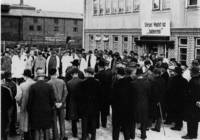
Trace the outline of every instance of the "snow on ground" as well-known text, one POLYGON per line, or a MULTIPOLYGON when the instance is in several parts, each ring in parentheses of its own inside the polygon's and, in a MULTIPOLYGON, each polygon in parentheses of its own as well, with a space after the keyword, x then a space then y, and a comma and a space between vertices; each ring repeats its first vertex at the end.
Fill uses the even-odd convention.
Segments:
MULTIPOLYGON (((151 131, 152 130, 147 131, 147 139, 145 140, 184 140, 180 137, 186 135, 187 130, 185 121, 184 124, 182 131, 174 131, 169 128, 172 126, 168 125, 165 125, 164 127, 166 135, 164 137, 164 133, 163 128, 161 128, 161 132, 157 132, 151 131)), ((107 128, 101 128, 97 130, 97 140, 112 140, 112 132, 111 121, 109 117, 108 126, 107 128)), ((65 126, 66 124, 66 136, 67 136, 69 140, 80 140, 81 136, 81 130, 80 121, 78 124, 78 138, 73 138, 72 136, 71 127, 71 123, 66 121, 65 126)), ((136 130, 136 136, 135 140, 140 140, 140 132, 137 128, 136 130)), ((16 137, 14 138, 9 138, 9 140, 20 140, 20 137, 16 137)), ((124 140, 123 137, 122 132, 120 135, 120 140, 124 140)), ((198 133, 199 135, 198 140, 200 140, 200 126, 199 129, 198 133)))

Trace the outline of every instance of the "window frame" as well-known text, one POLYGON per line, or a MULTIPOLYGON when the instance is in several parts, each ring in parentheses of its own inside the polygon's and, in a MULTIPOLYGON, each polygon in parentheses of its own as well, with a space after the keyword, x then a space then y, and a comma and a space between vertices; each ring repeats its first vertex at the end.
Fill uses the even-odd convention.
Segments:
POLYGON ((191 0, 187 0, 187 6, 190 7, 194 7, 198 6, 198 1, 199 0, 196 0, 197 3, 194 5, 192 5, 190 4, 191 0))
POLYGON ((200 43, 198 46, 198 39, 200 41, 200 37, 198 38, 198 36, 195 40, 195 44, 196 48, 200 48, 200 43))
POLYGON ((155 8, 154 6, 155 0, 152 0, 152 11, 160 11, 161 9, 161 0, 158 0, 159 2, 158 8, 155 8))
POLYGON ((99 0, 97 0, 93 0, 93 10, 92 8, 93 12, 93 16, 97 16, 99 13, 99 0), (96 6, 96 9, 94 11, 94 7, 96 6), (96 5, 95 2, 95 1, 96 1, 96 5), (96 14, 95 12, 96 10, 96 14))
POLYGON ((41 25, 37 25, 37 31, 42 31, 42 26, 41 25))
POLYGON ((29 31, 34 31, 34 25, 29 25, 29 31))
POLYGON ((58 32, 59 30, 59 26, 54 26, 54 32, 58 32))
POLYGON ((187 47, 188 43, 188 41, 187 37, 180 37, 178 41, 179 43, 179 47, 187 47), (187 44, 183 44, 181 43, 181 39, 186 39, 187 40, 187 44))
POLYGON ((73 32, 77 32, 76 33, 78 32, 78 27, 73 27, 73 32))
POLYGON ((125 12, 127 13, 131 13, 133 10, 133 1, 135 0, 125 0, 125 12), (128 1, 132 2, 131 3, 131 5, 129 5, 128 1), (129 8, 130 6, 130 10, 129 8), (127 5, 128 5, 128 6, 127 7, 127 5))
POLYGON ((118 2, 115 1, 117 3, 117 7, 115 9, 113 6, 114 1, 113 0, 112 1, 111 8, 111 12, 112 14, 116 14, 119 13, 119 4, 118 0, 116 1, 118 2))
POLYGON ((133 4, 132 2, 133 7, 132 8, 133 12, 136 12, 140 10, 140 4, 140 0, 134 0, 133 0, 133 4), (138 1, 139 3, 139 8, 137 10, 137 5, 136 4, 137 2, 135 1, 138 1))
POLYGON ((164 8, 164 2, 163 1, 165 0, 162 0, 162 4, 161 7, 162 5, 162 10, 170 10, 171 8, 171 1, 173 0, 169 0, 170 2, 170 7, 164 8))
POLYGON ((188 53, 187 55, 188 51, 187 47, 179 47, 179 62, 184 62, 185 61, 185 64, 187 64, 187 60, 188 55, 188 53), (181 49, 186 49, 186 55, 185 53, 186 59, 186 60, 182 60, 181 59, 181 55, 182 57, 183 53, 181 53, 181 49))
POLYGON ((120 42, 119 41, 119 36, 115 35, 113 35, 113 42, 120 42), (117 41, 115 39, 117 36, 117 41))
POLYGON ((125 0, 118 0, 118 13, 122 14, 123 13, 125 12, 125 0), (120 1, 121 2, 123 2, 123 6, 121 7, 120 1))
POLYGON ((112 0, 109 0, 109 2, 108 4, 108 0, 105 0, 105 14, 107 15, 111 14, 112 6, 112 0), (109 12, 107 11, 109 8, 109 12))
POLYGON ((198 49, 200 52, 200 48, 196 47, 195 50, 195 59, 200 59, 200 58, 200 54, 198 55, 197 54, 198 49), (197 56, 198 56, 199 56, 198 58, 197 56))

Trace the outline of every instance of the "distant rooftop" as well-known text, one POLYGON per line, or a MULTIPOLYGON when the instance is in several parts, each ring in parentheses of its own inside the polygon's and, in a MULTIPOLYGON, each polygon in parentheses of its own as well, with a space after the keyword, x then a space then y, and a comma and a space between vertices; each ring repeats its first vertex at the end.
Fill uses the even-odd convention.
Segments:
POLYGON ((10 5, 10 10, 7 12, 2 12, 1 15, 8 16, 18 16, 35 17, 41 17, 58 18, 64 18, 79 19, 83 19, 83 14, 79 13, 66 12, 62 12, 50 11, 36 10, 36 8, 34 7, 32 7, 28 5, 21 5, 13 4, 15 5, 10 5))

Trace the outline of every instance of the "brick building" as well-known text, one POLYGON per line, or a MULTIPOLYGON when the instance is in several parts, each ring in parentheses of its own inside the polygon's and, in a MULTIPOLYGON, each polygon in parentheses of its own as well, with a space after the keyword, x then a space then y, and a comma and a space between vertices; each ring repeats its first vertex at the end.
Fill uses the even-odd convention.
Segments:
POLYGON ((200 0, 85 0, 84 5, 84 47, 86 50, 95 49, 108 49, 122 53, 125 50, 129 51, 133 50, 140 55, 147 53, 153 52, 159 55, 163 54, 169 58, 175 58, 180 62, 189 64, 195 58, 200 57, 200 0))
POLYGON ((83 22, 83 18, 82 14, 77 13, 63 12, 59 12, 47 11, 37 10, 33 7, 26 5, 2 5, 1 22, 2 27, 1 28, 1 40, 5 42, 7 46, 11 45, 12 46, 18 44, 22 44, 29 45, 37 47, 38 46, 66 46, 66 39, 74 40, 73 45, 77 45, 81 47, 82 45, 83 22))

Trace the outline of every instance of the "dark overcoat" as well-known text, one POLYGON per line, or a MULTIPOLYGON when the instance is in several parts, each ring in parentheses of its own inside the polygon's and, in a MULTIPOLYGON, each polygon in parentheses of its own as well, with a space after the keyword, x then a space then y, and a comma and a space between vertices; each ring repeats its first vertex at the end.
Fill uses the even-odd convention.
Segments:
POLYGON ((83 80, 81 80, 81 79, 77 77, 78 78, 74 78, 67 82, 67 87, 69 94, 68 92, 67 98, 67 102, 66 104, 68 119, 73 120, 75 120, 79 118, 80 117, 79 114, 78 101, 78 97, 82 91, 81 90, 81 84, 83 80))
POLYGON ((53 87, 48 84, 44 81, 41 80, 37 82, 30 87, 29 98, 28 97, 27 110, 29 115, 30 127, 33 129, 48 129, 52 127, 53 119, 53 111, 55 100, 53 87))
POLYGON ((200 76, 196 76, 198 77, 194 77, 190 80, 189 85, 189 91, 187 95, 186 102, 184 103, 185 105, 185 120, 188 121, 200 121, 200 109, 198 106, 197 108, 196 102, 199 101, 200 101, 200 76))
POLYGON ((100 86, 101 87, 100 90, 100 110, 106 112, 107 116, 109 113, 110 98, 111 92, 112 78, 112 74, 111 70, 105 70, 98 72, 95 76, 95 78, 99 80, 100 86))
POLYGON ((183 106, 185 102, 185 95, 187 94, 188 88, 188 81, 181 76, 182 75, 177 75, 177 76, 170 78, 168 87, 167 91, 167 95, 168 99, 167 98, 167 103, 169 110, 169 115, 170 115, 172 119, 181 118, 183 118, 184 106, 183 106))
POLYGON ((133 105, 132 89, 131 83, 132 79, 129 77, 125 77, 127 78, 121 78, 123 79, 116 80, 113 86, 112 94, 111 98, 112 102, 112 107, 113 117, 115 117, 120 123, 124 123, 131 120, 129 119, 132 119, 133 115, 132 116, 134 106, 133 105))
POLYGON ((138 77, 137 79, 132 82, 133 91, 135 92, 135 102, 136 100, 135 107, 135 120, 140 123, 147 123, 148 119, 149 100, 149 96, 151 91, 150 92, 151 87, 150 89, 150 84, 149 80, 145 79, 147 78, 142 77, 138 77))
POLYGON ((81 86, 82 91, 78 97, 78 100, 80 108, 79 107, 80 113, 81 118, 82 116, 91 118, 92 117, 96 117, 98 115, 99 107, 99 101, 100 87, 99 80, 98 82, 95 78, 89 77, 91 78, 87 78, 82 82, 81 86))

